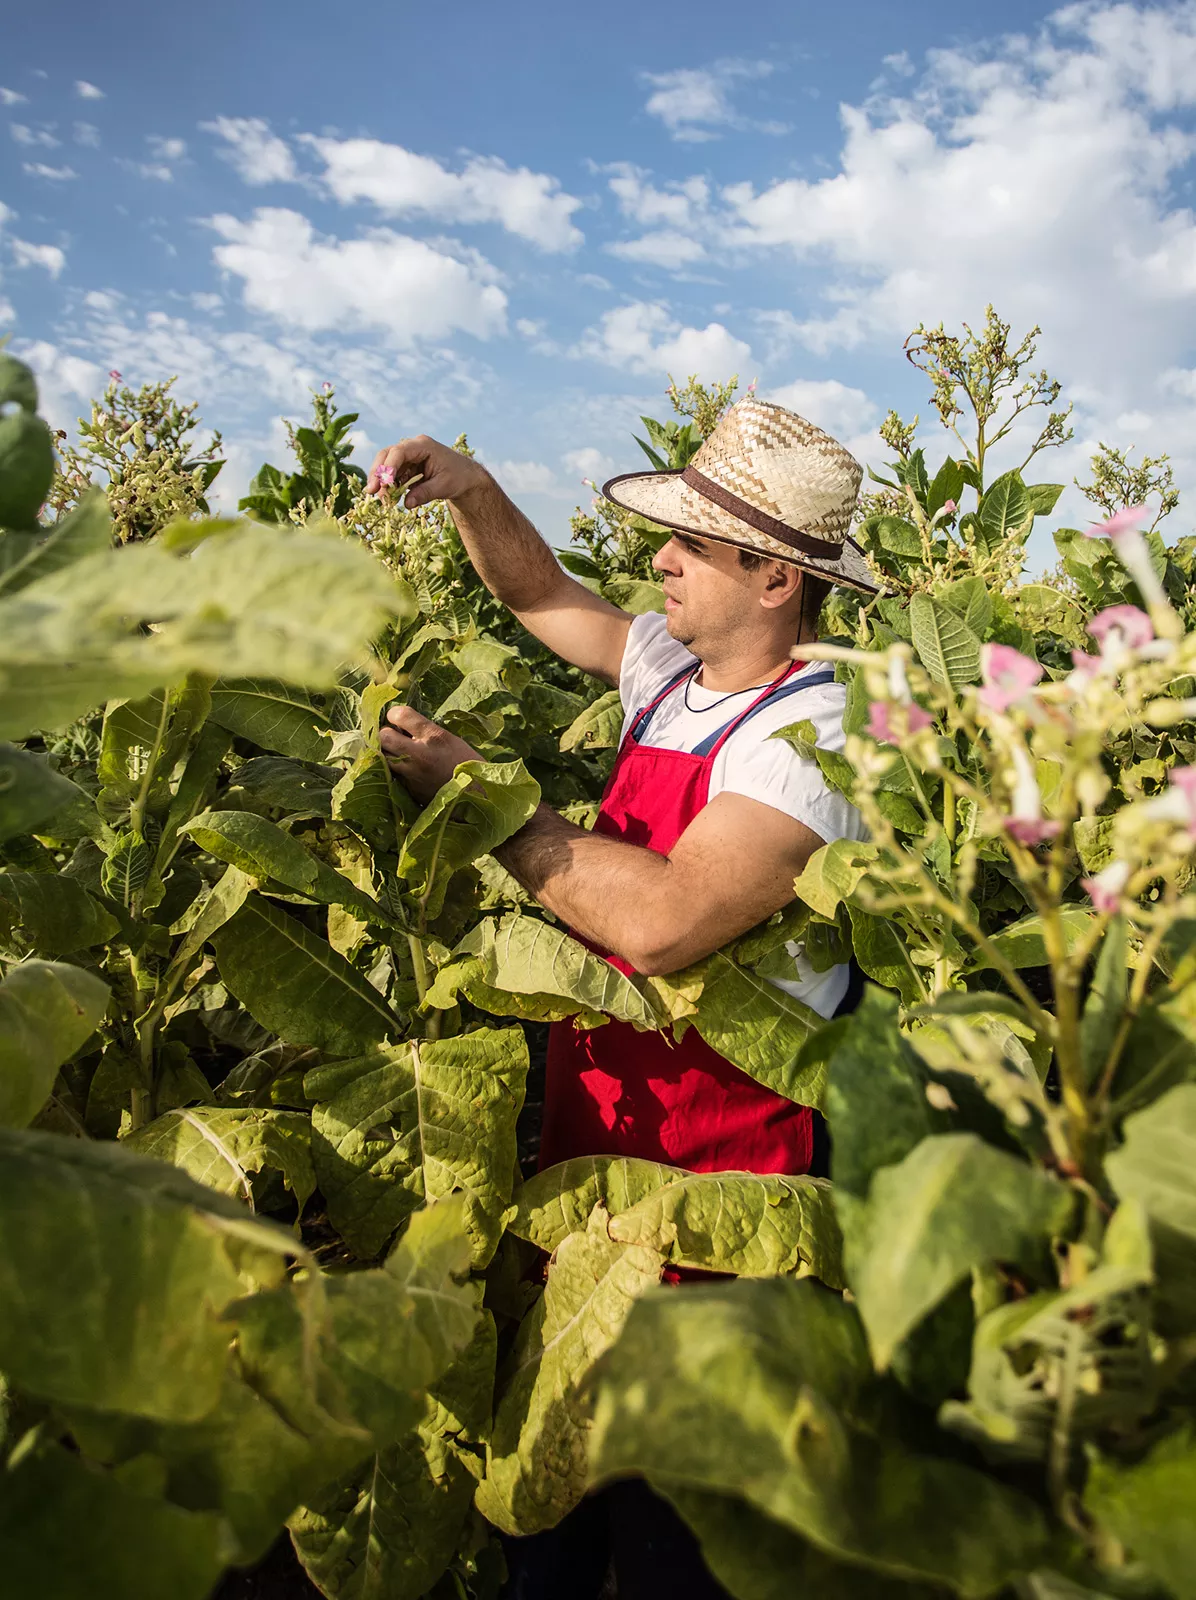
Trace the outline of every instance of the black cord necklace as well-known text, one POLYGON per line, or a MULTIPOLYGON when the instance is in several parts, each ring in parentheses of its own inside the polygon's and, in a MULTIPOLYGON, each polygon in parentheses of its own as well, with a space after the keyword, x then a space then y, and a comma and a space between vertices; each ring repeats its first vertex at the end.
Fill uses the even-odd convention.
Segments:
POLYGON ((683 693, 683 702, 686 709, 695 714, 702 714, 717 708, 731 698, 750 693, 759 693, 770 685, 761 685, 751 686, 739 691, 732 691, 712 702, 708 707, 696 708, 689 703, 688 693, 690 685, 695 681, 697 675, 695 671, 686 681, 683 693))

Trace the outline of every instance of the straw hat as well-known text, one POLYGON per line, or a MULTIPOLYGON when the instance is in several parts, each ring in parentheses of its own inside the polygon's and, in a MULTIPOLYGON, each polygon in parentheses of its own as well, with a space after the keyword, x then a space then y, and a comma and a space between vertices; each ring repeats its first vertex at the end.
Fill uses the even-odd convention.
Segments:
POLYGON ((860 547, 847 534, 862 479, 862 466, 835 439, 805 419, 779 405, 749 397, 731 406, 684 470, 619 474, 604 485, 603 494, 617 505, 678 531, 728 543, 793 564, 837 582, 874 594, 879 588, 860 547))

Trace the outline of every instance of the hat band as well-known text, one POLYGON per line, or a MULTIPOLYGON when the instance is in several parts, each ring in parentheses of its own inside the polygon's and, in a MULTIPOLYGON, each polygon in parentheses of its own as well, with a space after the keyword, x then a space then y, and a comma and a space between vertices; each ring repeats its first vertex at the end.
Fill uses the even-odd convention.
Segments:
POLYGON ((818 539, 793 528, 763 511, 706 477, 691 465, 681 470, 680 475, 683 481, 702 497, 739 519, 757 531, 805 553, 829 560, 836 560, 842 551, 841 543, 818 539))

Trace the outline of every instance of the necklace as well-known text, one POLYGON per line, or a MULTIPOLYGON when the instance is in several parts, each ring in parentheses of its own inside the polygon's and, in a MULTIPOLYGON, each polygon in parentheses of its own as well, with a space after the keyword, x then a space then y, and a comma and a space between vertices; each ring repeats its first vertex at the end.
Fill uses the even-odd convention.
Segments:
POLYGON ((769 685, 761 685, 751 686, 739 691, 732 691, 712 702, 709 706, 702 708, 695 708, 690 704, 688 694, 690 685, 696 680, 696 671, 686 681, 683 693, 683 701, 685 708, 692 713, 699 714, 715 709, 731 698, 750 693, 758 693, 769 685))

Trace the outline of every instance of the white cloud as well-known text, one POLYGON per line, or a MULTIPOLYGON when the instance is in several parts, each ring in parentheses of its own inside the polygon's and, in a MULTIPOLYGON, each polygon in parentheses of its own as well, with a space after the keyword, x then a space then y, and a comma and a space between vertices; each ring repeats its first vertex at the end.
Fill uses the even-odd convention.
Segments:
POLYGON ((41 163, 31 163, 25 162, 22 169, 29 175, 56 182, 61 181, 68 181, 77 178, 78 174, 68 166, 57 168, 41 163))
POLYGON ((27 96, 9 88, 0 86, 0 105, 10 106, 21 103, 27 103, 27 96))
POLYGON ((16 314, 15 309, 10 301, 2 295, 0 295, 0 324, 10 323, 16 321, 16 314))
POLYGON ((87 100, 96 100, 105 98, 104 92, 95 85, 84 80, 76 80, 74 87, 77 97, 87 100))
POLYGON ((438 340, 459 329, 483 339, 505 331, 506 297, 487 261, 473 253, 460 257, 447 254, 422 241, 379 228, 353 241, 318 236, 307 218, 292 210, 262 207, 249 222, 225 214, 209 218, 209 224, 225 242, 214 249, 214 259, 221 268, 242 280, 245 305, 308 331, 338 328, 380 328, 391 343, 401 347, 423 340, 438 340))
POLYGON ((751 347, 731 334, 721 323, 711 322, 704 328, 685 326, 661 303, 635 302, 604 313, 597 327, 587 331, 574 353, 638 373, 672 374, 683 379, 694 373, 705 380, 722 379, 751 361, 751 347))
POLYGON ((553 469, 541 463, 533 461, 504 460, 496 463, 492 470, 497 480, 508 493, 521 495, 532 494, 541 494, 553 496, 569 495, 573 492, 561 485, 553 469))
POLYGON ((223 306, 223 299, 219 294, 210 292, 195 292, 190 297, 191 304, 199 311, 210 314, 220 311, 223 306))
POLYGON ((516 332, 526 338, 537 338, 543 333, 545 325, 543 321, 524 318, 518 318, 514 325, 516 332))
POLYGON ((114 291, 104 291, 94 290, 87 292, 84 296, 84 305, 90 310, 105 314, 110 314, 116 312, 122 297, 114 291))
POLYGON ((588 446, 566 452, 562 458, 563 464, 570 475, 579 478, 584 482, 595 482, 600 485, 611 474, 614 464, 613 459, 594 446, 588 446))
POLYGON ((154 157, 161 161, 168 162, 181 160, 187 154, 187 143, 179 137, 147 136, 147 142, 154 157))
POLYGON ((732 89, 739 83, 770 76, 774 65, 766 61, 727 60, 708 68, 682 68, 662 73, 644 73, 641 78, 654 89, 644 107, 649 114, 661 119, 675 141, 700 142, 720 137, 718 130, 725 128, 751 128, 759 132, 776 133, 787 131, 783 125, 773 122, 753 122, 736 111, 731 98, 732 89))
POLYGON ((436 160, 397 145, 366 138, 343 140, 305 135, 302 140, 324 161, 323 183, 339 202, 368 201, 388 216, 424 213, 450 223, 493 222, 547 251, 568 251, 581 244, 583 236, 570 219, 583 202, 561 190, 556 178, 524 168, 512 169, 496 158, 471 157, 460 174, 448 170, 436 160))
POLYGON ((58 278, 66 263, 66 257, 62 249, 53 245, 38 245, 13 237, 11 241, 12 253, 15 265, 19 268, 38 266, 47 271, 52 279, 58 278))
POLYGON ((123 161, 119 163, 146 180, 169 183, 174 181, 174 172, 170 166, 157 162, 137 162, 123 161))
POLYGON ((61 142, 47 128, 33 129, 26 125, 14 122, 10 124, 10 132, 15 142, 27 147, 57 148, 61 142))
POLYGON ((674 272, 706 257, 706 250, 702 244, 690 236, 676 231, 662 230, 646 234, 634 240, 615 242, 606 247, 608 253, 626 261, 658 266, 674 272))
POLYGON ((295 181, 298 175, 291 150, 284 140, 273 134, 267 122, 259 118, 220 118, 201 124, 202 129, 216 133, 228 147, 220 153, 232 164, 243 181, 252 186, 295 181))
POLYGON ((87 122, 77 121, 74 125, 74 139, 77 145, 94 148, 98 148, 100 144, 100 132, 96 126, 87 122))
POLYGON ((798 379, 784 385, 760 388, 761 397, 787 407, 837 437, 845 437, 873 429, 878 419, 878 408, 863 391, 834 380, 798 379))
POLYGON ((70 430, 80 412, 94 396, 102 392, 103 380, 101 366, 47 341, 17 341, 12 351, 34 371, 39 386, 39 410, 53 426, 70 430))

